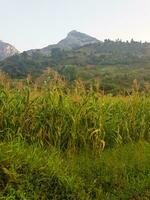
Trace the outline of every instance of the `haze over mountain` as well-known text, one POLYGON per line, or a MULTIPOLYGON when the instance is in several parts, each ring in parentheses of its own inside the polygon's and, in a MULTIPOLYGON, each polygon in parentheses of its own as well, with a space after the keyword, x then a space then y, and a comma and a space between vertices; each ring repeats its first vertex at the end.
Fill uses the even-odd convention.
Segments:
POLYGON ((14 55, 19 53, 19 51, 13 46, 0 40, 0 61, 5 59, 6 58, 14 55))
MULTIPOLYGON (((74 30, 70 32, 69 32, 66 38, 62 40, 56 44, 52 45, 48 45, 48 46, 41 49, 38 49, 39 52, 45 54, 45 55, 49 55, 51 54, 51 50, 55 48, 59 48, 63 50, 63 49, 66 50, 70 50, 78 48, 84 46, 88 44, 92 44, 100 42, 99 40, 84 33, 79 32, 75 30, 74 30)), ((32 50, 27 51, 30 53, 37 51, 36 49, 34 49, 32 50)))

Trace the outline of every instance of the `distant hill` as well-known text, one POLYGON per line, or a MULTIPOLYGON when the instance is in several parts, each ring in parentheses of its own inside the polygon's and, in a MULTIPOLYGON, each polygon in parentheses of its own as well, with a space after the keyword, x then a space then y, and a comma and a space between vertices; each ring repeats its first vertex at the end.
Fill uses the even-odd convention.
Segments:
POLYGON ((95 38, 83 33, 79 32, 75 30, 74 30, 70 32, 69 32, 66 38, 62 40, 56 44, 52 45, 48 45, 48 46, 41 49, 35 49, 27 51, 30 55, 34 52, 38 52, 42 53, 46 55, 50 55, 52 50, 53 49, 58 48, 62 50, 70 50, 74 49, 79 48, 85 45, 98 43, 100 41, 95 38))
POLYGON ((51 45, 42 49, 36 50, 31 50, 8 58, 0 62, 0 69, 2 70, 14 78, 23 78, 30 74, 34 77, 40 76, 46 68, 50 67, 57 71, 67 79, 71 81, 77 78, 79 78, 87 82, 94 79, 98 80, 103 81, 102 88, 110 91, 114 91, 119 85, 124 87, 121 88, 129 87, 134 79, 138 79, 144 85, 145 82, 150 82, 150 43, 143 43, 132 40, 129 42, 124 42, 120 40, 112 41, 108 39, 102 42, 81 32, 73 31, 68 34, 66 38, 62 40, 56 45, 51 45))
POLYGON ((16 48, 9 44, 2 41, 0 41, 0 61, 5 59, 6 58, 14 55, 15 54, 19 53, 19 52, 16 48))
POLYGON ((73 64, 86 65, 88 64, 93 65, 97 65, 101 64, 105 65, 110 64, 126 64, 141 63, 150 62, 150 43, 143 43, 132 40, 129 42, 124 42, 120 40, 113 41, 109 40, 104 40, 106 41, 92 44, 85 45, 73 51, 68 52, 67 54, 67 58, 65 58, 65 62, 66 60, 69 64, 73 64))

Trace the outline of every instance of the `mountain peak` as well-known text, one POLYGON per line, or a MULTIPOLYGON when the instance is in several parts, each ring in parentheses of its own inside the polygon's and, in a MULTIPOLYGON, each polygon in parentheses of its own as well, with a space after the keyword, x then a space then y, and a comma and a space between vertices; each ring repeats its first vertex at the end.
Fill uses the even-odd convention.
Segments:
POLYGON ((2 60, 15 54, 19 53, 19 52, 16 48, 9 44, 4 42, 1 40, 0 41, 0 60, 2 60))
MULTIPOLYGON (((79 32, 75 30, 73 30, 67 34, 67 37, 56 44, 54 45, 50 45, 42 49, 40 49, 40 52, 44 54, 49 55, 51 54, 51 50, 55 48, 58 48, 66 50, 71 50, 77 48, 79 48, 86 45, 91 44, 98 43, 99 41, 99 40, 84 33, 79 32)), ((33 52, 33 50, 31 51, 29 52, 31 53, 33 52)), ((35 53, 36 50, 34 50, 35 53)))
POLYGON ((69 32, 68 35, 68 36, 78 34, 76 33, 80 33, 78 31, 74 30, 73 30, 69 32))
POLYGON ((69 32, 66 38, 60 41, 58 44, 60 47, 61 48, 71 49, 80 47, 85 45, 99 42, 99 40, 84 33, 79 32, 75 30, 74 30, 70 32, 69 32))
POLYGON ((97 42, 100 41, 95 38, 87 34, 74 30, 72 30, 72 31, 68 33, 67 38, 69 37, 73 37, 81 39, 84 39, 82 38, 86 39, 89 38, 87 39, 91 39, 97 42))

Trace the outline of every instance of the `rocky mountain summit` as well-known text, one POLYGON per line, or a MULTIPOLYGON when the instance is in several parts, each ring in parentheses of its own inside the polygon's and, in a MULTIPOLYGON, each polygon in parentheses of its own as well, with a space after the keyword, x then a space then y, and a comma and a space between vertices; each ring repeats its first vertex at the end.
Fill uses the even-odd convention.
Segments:
POLYGON ((19 53, 19 51, 13 46, 0 40, 0 61, 5 59, 6 58, 19 53))
POLYGON ((77 48, 79 48, 86 45, 90 44, 94 44, 100 42, 99 40, 84 33, 79 32, 75 30, 74 30, 70 32, 69 32, 66 38, 62 40, 56 44, 52 45, 48 45, 48 46, 38 50, 32 50, 28 51, 28 53, 32 53, 38 51, 43 54, 47 55, 51 54, 51 50, 55 48, 57 48, 67 50, 71 50, 77 48))
POLYGON ((91 44, 99 42, 99 40, 84 33, 78 32, 74 30, 75 31, 71 31, 67 36, 67 37, 59 42, 58 45, 59 46, 62 48, 69 48, 69 49, 71 48, 72 49, 84 46, 88 44, 91 44))

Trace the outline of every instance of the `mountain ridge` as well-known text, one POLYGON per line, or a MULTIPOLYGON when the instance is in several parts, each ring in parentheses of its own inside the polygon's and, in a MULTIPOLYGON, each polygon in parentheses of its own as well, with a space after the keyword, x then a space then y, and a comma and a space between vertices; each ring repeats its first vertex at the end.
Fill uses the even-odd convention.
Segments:
MULTIPOLYGON (((48 46, 38 50, 37 49, 33 50, 26 51, 22 53, 8 58, 0 62, 0 69, 12 77, 17 78, 23 78, 30 74, 35 77, 41 75, 46 68, 50 67, 57 71, 57 69, 60 73, 64 74, 65 66, 73 66, 81 68, 87 72, 86 66, 93 66, 92 68, 99 66, 120 66, 118 65, 129 66, 136 65, 140 64, 140 66, 148 64, 150 67, 150 43, 137 42, 133 40, 129 42, 124 42, 120 40, 113 41, 108 39, 103 41, 100 41, 92 37, 80 32, 75 31, 71 31, 67 36, 67 37, 56 44, 48 46)), ((71 70, 71 68, 67 68, 67 70, 71 70)), ((149 80, 147 77, 144 79, 149 80)), ((137 77, 135 75, 134 79, 137 77)))
POLYGON ((58 48, 64 50, 70 50, 81 47, 85 45, 92 44, 100 42, 99 40, 87 34, 79 32, 80 31, 73 30, 71 31, 67 34, 67 37, 66 37, 58 42, 58 43, 46 46, 46 47, 39 49, 32 49, 26 52, 30 54, 31 54, 37 51, 46 55, 50 55, 51 54, 51 50, 55 48, 58 48))

